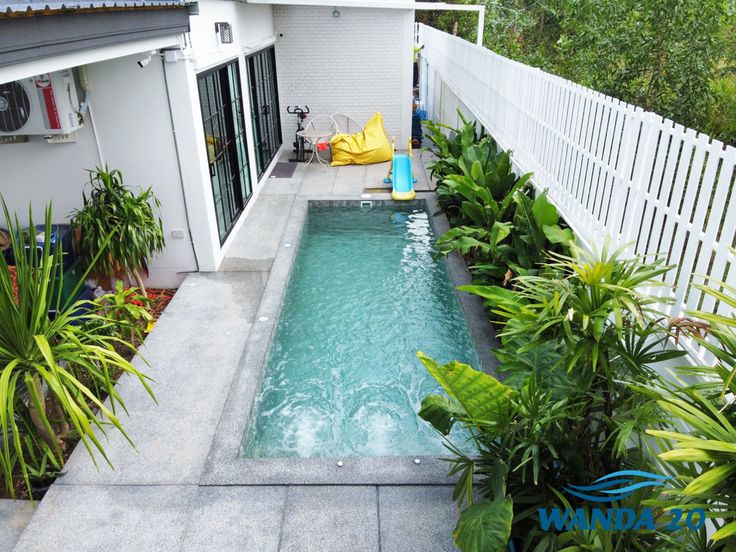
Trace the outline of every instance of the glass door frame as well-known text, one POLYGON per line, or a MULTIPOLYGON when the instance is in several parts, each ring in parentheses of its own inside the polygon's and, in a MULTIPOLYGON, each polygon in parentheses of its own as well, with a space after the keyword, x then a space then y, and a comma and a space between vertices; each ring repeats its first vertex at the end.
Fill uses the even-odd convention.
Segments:
POLYGON ((218 235, 221 246, 225 243, 254 193, 251 171, 251 159, 249 153, 249 138, 245 121, 245 111, 247 106, 244 102, 241 57, 236 57, 196 74, 200 106, 212 193, 218 235), (206 107, 202 94, 202 82, 210 78, 218 85, 213 88, 213 98, 206 97, 211 100, 206 107), (218 212, 218 191, 219 194, 222 214, 218 212), (218 138, 222 149, 217 149, 218 138), (228 180, 224 183, 220 180, 224 177, 228 180), (213 134, 208 136, 208 127, 213 134), (212 140, 212 144, 208 144, 208 137, 212 140), (217 126, 217 136, 215 136, 215 126, 217 126), (213 102, 216 109, 212 112, 213 102), (218 174, 221 169, 225 174, 218 174))
POLYGON ((275 45, 270 45, 249 54, 245 58, 245 66, 247 74, 247 83, 251 113, 251 120, 257 177, 259 181, 277 155, 283 145, 280 105, 276 64, 275 45), (264 84, 271 84, 272 92, 268 99, 270 103, 259 107, 259 95, 265 97, 264 84), (267 56, 271 70, 270 75, 264 72, 263 61, 256 68, 256 59, 267 56), (270 118, 270 124, 268 129, 262 128, 264 116, 270 118), (257 71, 261 80, 252 78, 257 71), (262 147, 264 140, 268 144, 265 151, 262 147), (263 113, 264 108, 269 111, 263 113), (274 114, 277 118, 274 122, 274 114), (270 77, 268 81, 265 77, 270 77))

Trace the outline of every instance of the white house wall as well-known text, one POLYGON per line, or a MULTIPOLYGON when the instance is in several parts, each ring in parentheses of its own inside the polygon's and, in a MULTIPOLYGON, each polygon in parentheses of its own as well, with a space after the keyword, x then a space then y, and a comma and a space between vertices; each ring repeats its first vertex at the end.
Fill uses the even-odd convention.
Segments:
MULTIPOLYGON (((85 170, 101 165, 97 144, 109 166, 121 170, 127 184, 135 188, 152 186, 162 205, 162 216, 167 243, 166 250, 151 260, 149 286, 177 286, 183 278, 185 272, 197 270, 187 228, 160 58, 155 56, 146 67, 140 68, 136 62, 146 54, 145 50, 135 55, 86 65, 90 85, 91 103, 96 126, 92 126, 89 113, 85 114, 85 126, 77 132, 76 143, 48 144, 41 136, 31 136, 26 143, 0 144, 0 191, 11 209, 20 215, 22 224, 27 223, 28 204, 32 203, 36 220, 41 219, 45 205, 52 202, 55 222, 65 224, 71 211, 82 205, 82 191, 89 179, 85 170), (171 233, 175 230, 183 230, 184 237, 177 239, 171 233)), ((80 90, 80 100, 85 94, 80 90)))
POLYGON ((162 205, 161 213, 167 246, 151 265, 148 281, 150 286, 178 285, 186 272, 195 271, 196 266, 189 235, 174 142, 171 119, 169 113, 161 58, 155 56, 147 66, 140 68, 137 63, 138 55, 90 65, 88 73, 92 88, 92 104, 94 109, 95 123, 105 159, 110 166, 121 170, 128 185, 145 187, 152 186, 162 205))
POLYGON ((197 74, 201 73, 234 60, 238 60, 242 87, 251 179, 254 191, 245 211, 251 208, 259 190, 254 162, 255 158, 253 131, 249 114, 249 103, 245 55, 251 51, 263 47, 273 40, 273 26, 271 5, 250 5, 238 2, 227 2, 219 0, 204 0, 199 3, 199 14, 190 18, 191 29, 188 39, 190 47, 179 61, 164 64, 168 77, 178 145, 183 171, 192 232, 197 251, 200 270, 207 271, 217 270, 244 218, 243 214, 230 233, 228 240, 221 247, 218 236, 197 86, 197 74), (215 22, 230 22, 233 34, 233 44, 220 44, 215 29, 215 22))
POLYGON ((365 123, 375 111, 381 111, 388 136, 396 136, 398 148, 406 147, 411 131, 412 74, 414 10, 375 9, 339 7, 340 17, 333 17, 333 7, 315 6, 273 6, 276 37, 276 61, 284 142, 291 145, 296 127, 296 117, 286 112, 287 106, 308 105, 313 116, 338 112, 348 114, 361 124, 365 123))

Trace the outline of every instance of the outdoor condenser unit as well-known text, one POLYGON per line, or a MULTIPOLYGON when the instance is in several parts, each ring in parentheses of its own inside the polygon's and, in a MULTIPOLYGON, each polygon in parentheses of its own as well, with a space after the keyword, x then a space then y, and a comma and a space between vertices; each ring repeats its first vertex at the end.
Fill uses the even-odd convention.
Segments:
POLYGON ((77 92, 72 71, 69 69, 40 75, 0 85, 0 135, 43 135, 66 134, 73 132, 82 127, 82 120, 77 92))

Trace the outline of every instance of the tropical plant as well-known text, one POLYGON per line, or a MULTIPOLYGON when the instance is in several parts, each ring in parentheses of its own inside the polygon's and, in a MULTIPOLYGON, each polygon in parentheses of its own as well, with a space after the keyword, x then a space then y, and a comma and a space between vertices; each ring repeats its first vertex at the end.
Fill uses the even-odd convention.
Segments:
POLYGON ((682 382, 678 384, 668 384, 660 382, 660 386, 644 388, 643 392, 657 398, 659 406, 676 421, 686 424, 687 429, 651 429, 646 432, 657 438, 660 459, 671 467, 681 484, 679 489, 671 492, 663 499, 652 499, 650 503, 667 509, 678 508, 686 512, 696 507, 705 510, 716 530, 708 537, 714 544, 709 550, 733 550, 736 545, 736 402, 723 399, 719 396, 707 397, 701 390, 682 382))
POLYGON ((446 176, 453 174, 460 174, 459 159, 465 150, 483 138, 483 127, 479 133, 476 123, 468 120, 460 110, 456 111, 462 123, 461 128, 456 128, 429 120, 423 121, 426 131, 426 136, 434 145, 434 153, 436 157, 428 166, 432 176, 441 182, 446 176))
POLYGON ((437 186, 437 196, 439 202, 454 225, 475 223, 482 226, 487 224, 488 213, 483 212, 491 208, 486 204, 499 203, 513 195, 514 191, 522 188, 531 177, 531 173, 518 178, 512 170, 509 152, 496 152, 496 145, 490 138, 486 137, 479 142, 464 149, 458 160, 459 173, 447 175, 437 186))
MULTIPOLYGON (((533 201, 529 196, 530 191, 522 189, 526 181, 523 176, 499 205, 493 198, 479 196, 479 202, 463 202, 463 210, 471 213, 480 225, 476 226, 459 226, 448 231, 437 240, 437 248, 442 255, 455 250, 469 259, 470 269, 477 281, 502 281, 506 284, 512 276, 535 274, 543 263, 548 252, 567 252, 574 239, 573 231, 560 225, 561 221, 556 208, 548 201, 546 192, 539 195, 533 201), (504 222, 510 211, 514 211, 510 221, 504 222), (472 207, 480 206, 474 215, 472 207)), ((469 185, 464 183, 462 187, 469 198, 473 190, 469 185)))
POLYGON ((153 319, 147 307, 150 302, 148 298, 140 293, 136 288, 124 288, 123 280, 116 280, 115 293, 105 294, 98 298, 96 302, 100 305, 102 311, 108 319, 117 321, 120 326, 119 333, 126 330, 130 332, 131 341, 136 337, 140 339, 144 330, 153 319))
POLYGON ((141 272, 145 270, 152 255, 163 250, 165 243, 162 222, 153 209, 160 208, 160 203, 150 187, 136 194, 124 185, 122 172, 116 169, 111 170, 107 167, 90 170, 90 194, 83 193, 83 208, 73 211, 71 222, 77 236, 81 257, 99 278, 123 277, 129 271, 143 295, 147 295, 141 272), (113 240, 106 239, 112 233, 116 234, 113 240))
MULTIPOLYGON (((664 542, 662 535, 625 532, 606 541, 601 534, 571 531, 557 535, 540 531, 537 510, 562 504, 559 490, 565 485, 588 481, 621 469, 651 469, 651 462, 643 453, 646 439, 642 428, 664 426, 654 398, 635 391, 631 385, 645 385, 656 376, 652 365, 684 355, 667 347, 670 335, 656 308, 662 299, 641 293, 641 289, 652 289, 668 269, 658 258, 648 263, 639 258, 623 258, 623 248, 609 252, 607 245, 599 252, 573 247, 571 255, 552 254, 539 274, 515 277, 509 287, 471 285, 459 289, 481 296, 503 325, 501 350, 495 352, 509 376, 506 385, 468 366, 452 363, 442 366, 420 354, 421 360, 450 397, 430 396, 423 402, 420 415, 446 436, 458 421, 470 429, 478 453, 471 458, 452 445, 451 472, 460 476, 455 496, 474 506, 468 532, 493 526, 499 532, 489 505, 510 498, 513 515, 510 533, 527 550, 555 550, 575 545, 580 549, 611 550, 650 549, 653 542, 664 542), (479 492, 482 501, 472 499, 479 492)), ((455 533, 467 531, 462 515, 455 533)), ((637 503, 648 496, 642 493, 630 498, 637 503)), ((462 550, 483 550, 471 547, 462 550)))
MULTIPOLYGON (((127 437, 115 413, 117 407, 125 408, 122 398, 114 387, 111 372, 118 371, 134 375, 153 397, 145 376, 116 351, 114 346, 125 342, 103 331, 116 322, 96 313, 97 305, 84 301, 62 304, 63 265, 62 251, 58 245, 51 249, 51 208, 46 209, 43 247, 40 251, 29 245, 16 217, 12 219, 4 202, 3 209, 16 258, 17 294, 15 293, 10 268, 0 255, 0 468, 7 494, 14 495, 14 476, 20 476, 30 490, 32 476, 63 466, 66 443, 72 432, 80 439, 94 460, 95 449, 109 463, 97 431, 106 434, 105 425, 111 425, 127 437), (97 321, 101 331, 87 329, 87 322, 97 321), (109 398, 110 406, 105 405, 98 390, 103 390, 109 398)), ((33 228, 32 214, 29 210, 30 224, 33 228)), ((103 239, 100 250, 108 246, 103 239)))
MULTIPOLYGON (((695 288, 712 297, 720 306, 730 310, 731 316, 716 312, 694 311, 689 314, 708 323, 708 333, 715 341, 699 333, 692 333, 692 337, 703 347, 713 354, 716 361, 714 366, 698 366, 685 368, 690 372, 708 379, 703 383, 707 386, 714 378, 722 383, 721 398, 728 392, 736 395, 736 319, 733 315, 736 311, 736 288, 716 279, 706 278, 711 285, 694 284, 695 288)), ((736 254, 736 250, 731 251, 736 254)))
MULTIPOLYGON (((543 530, 539 522, 539 510, 553 507, 572 508, 559 490, 566 485, 594 479, 602 473, 590 465, 608 452, 600 444, 584 440, 585 428, 597 420, 589 418, 584 399, 588 390, 578 389, 573 379, 561 380, 565 384, 543 389, 537 372, 533 370, 515 390, 489 375, 457 362, 441 365, 422 353, 417 353, 426 368, 445 390, 448 396, 430 395, 424 399, 419 415, 444 435, 448 435, 454 424, 459 423, 467 427, 478 452, 472 458, 450 443, 448 447, 455 456, 446 459, 451 465, 450 474, 458 478, 454 493, 455 500, 464 507, 453 534, 457 546, 464 552, 481 552, 506 549, 506 543, 512 538, 523 550, 554 551, 576 544, 581 548, 565 548, 569 550, 651 550, 659 536, 641 531, 625 531, 606 537, 594 531, 567 530, 557 534, 543 530)), ((648 469, 650 464, 644 456, 631 452, 616 463, 616 468, 648 469)), ((621 505, 629 507, 640 502, 645 493, 638 493, 621 505)))
MULTIPOLYGON (((698 507, 708 511, 717 530, 708 537, 714 543, 713 550, 733 550, 736 546, 736 398, 736 319, 732 316, 711 312, 695 311, 689 314, 709 323, 707 336, 693 330, 690 335, 714 357, 714 366, 684 366, 679 368, 680 374, 686 379, 676 378, 672 383, 661 381, 656 385, 638 388, 644 393, 657 399, 660 406, 673 419, 686 425, 663 430, 651 429, 647 432, 656 438, 661 452, 658 457, 671 467, 681 484, 679 490, 671 494, 666 501, 655 502, 659 506, 687 510, 698 507)), ((708 285, 698 284, 693 286, 720 303, 719 312, 736 311, 736 288, 718 280, 707 278, 708 285)))

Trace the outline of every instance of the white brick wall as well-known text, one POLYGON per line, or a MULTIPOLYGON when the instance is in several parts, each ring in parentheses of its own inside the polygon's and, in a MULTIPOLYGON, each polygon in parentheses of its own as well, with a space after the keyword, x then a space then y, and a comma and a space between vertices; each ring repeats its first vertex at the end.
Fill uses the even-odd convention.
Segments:
POLYGON ((273 6, 274 30, 277 36, 276 53, 279 96, 284 144, 290 149, 296 128, 296 117, 286 113, 287 106, 308 105, 311 111, 310 117, 338 112, 349 114, 360 124, 364 124, 375 111, 381 111, 388 136, 395 136, 400 149, 408 141, 411 130, 411 90, 414 10, 339 8, 340 17, 332 17, 333 8, 318 6, 273 6))

